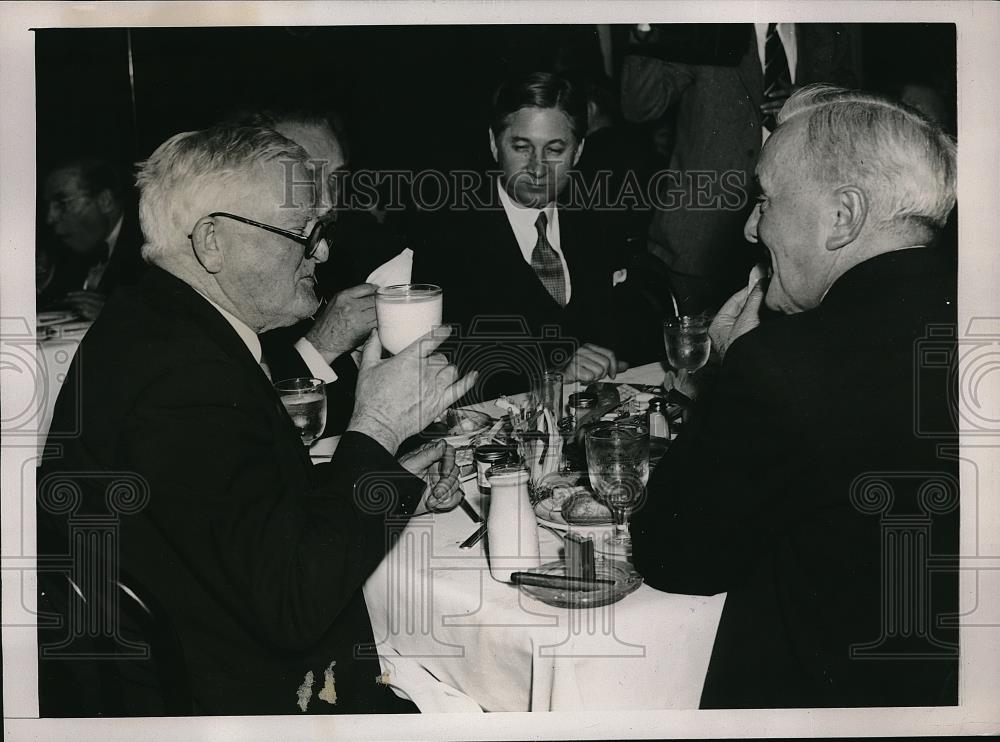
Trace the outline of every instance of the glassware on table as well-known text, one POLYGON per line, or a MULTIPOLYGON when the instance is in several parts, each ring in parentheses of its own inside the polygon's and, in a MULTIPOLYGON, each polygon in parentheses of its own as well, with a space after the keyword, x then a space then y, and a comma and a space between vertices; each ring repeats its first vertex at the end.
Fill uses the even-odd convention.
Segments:
POLYGON ((615 524, 615 535, 607 544, 627 554, 632 546, 628 528, 628 520, 648 480, 649 472, 649 433, 646 427, 637 423, 614 421, 594 425, 586 434, 586 444, 587 464, 591 485, 597 496, 607 504, 613 513, 615 524))
POLYGON ((529 393, 529 405, 533 408, 543 407, 551 412, 557 423, 564 417, 563 400, 563 374, 555 371, 546 371, 531 378, 531 385, 529 393))
POLYGON ((672 367, 679 371, 693 372, 703 367, 708 360, 711 345, 709 335, 710 318, 703 315, 694 315, 669 318, 663 322, 663 329, 667 358, 672 367))
POLYGON ((428 284, 402 284, 378 288, 376 295, 376 310, 379 336, 382 346, 392 354, 398 353, 406 347, 442 323, 443 290, 439 286, 428 284))
POLYGON ((314 378, 300 377, 276 382, 274 387, 293 423, 298 430, 303 444, 309 447, 319 438, 325 428, 327 412, 327 401, 324 382, 314 378))

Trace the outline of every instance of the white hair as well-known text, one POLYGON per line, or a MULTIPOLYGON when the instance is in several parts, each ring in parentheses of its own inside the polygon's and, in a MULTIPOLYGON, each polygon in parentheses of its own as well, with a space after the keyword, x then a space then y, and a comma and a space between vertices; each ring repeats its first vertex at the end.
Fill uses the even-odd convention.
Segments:
POLYGON ((177 134, 160 145, 147 160, 138 164, 137 184, 140 192, 139 208, 141 225, 146 238, 141 254, 148 263, 160 263, 165 256, 190 251, 189 235, 197 220, 228 202, 263 181, 265 164, 276 160, 305 163, 306 153, 298 145, 268 128, 219 125, 205 130, 177 134))
POLYGON ((840 185, 853 184, 863 188, 869 197, 870 216, 883 225, 915 224, 933 229, 943 226, 956 201, 956 147, 954 141, 934 123, 910 107, 875 94, 818 84, 799 89, 789 98, 777 117, 778 125, 802 118, 806 123, 803 146, 819 181, 840 185))

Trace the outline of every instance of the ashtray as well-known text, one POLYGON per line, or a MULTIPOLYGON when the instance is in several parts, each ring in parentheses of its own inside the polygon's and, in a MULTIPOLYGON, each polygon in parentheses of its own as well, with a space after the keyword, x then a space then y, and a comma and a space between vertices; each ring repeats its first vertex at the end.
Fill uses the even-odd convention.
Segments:
MULTIPOLYGON (((518 587, 526 594, 549 605, 567 608, 592 608, 615 603, 636 590, 642 583, 642 577, 628 562, 612 559, 600 559, 595 566, 595 578, 602 580, 611 580, 612 584, 604 584, 589 588, 546 587, 522 584, 518 587)), ((558 576, 567 576, 567 566, 563 560, 551 562, 528 571, 535 574, 558 576)))

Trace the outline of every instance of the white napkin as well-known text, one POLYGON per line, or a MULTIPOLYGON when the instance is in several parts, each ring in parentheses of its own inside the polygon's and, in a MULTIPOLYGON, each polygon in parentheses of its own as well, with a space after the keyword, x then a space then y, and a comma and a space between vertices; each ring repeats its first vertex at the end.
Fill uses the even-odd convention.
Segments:
POLYGON ((368 276, 365 282, 379 286, 387 286, 407 284, 411 281, 413 251, 407 247, 402 252, 377 268, 368 276))

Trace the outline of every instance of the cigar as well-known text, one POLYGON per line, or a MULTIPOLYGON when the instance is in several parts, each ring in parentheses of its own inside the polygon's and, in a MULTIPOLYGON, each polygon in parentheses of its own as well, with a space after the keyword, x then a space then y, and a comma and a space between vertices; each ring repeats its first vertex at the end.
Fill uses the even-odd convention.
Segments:
POLYGON ((526 585, 558 589, 564 589, 578 591, 592 591, 617 584, 614 580, 602 579, 587 579, 557 575, 544 574, 528 572, 514 572, 511 576, 511 583, 517 585, 526 585))

